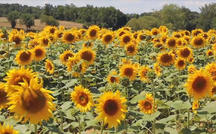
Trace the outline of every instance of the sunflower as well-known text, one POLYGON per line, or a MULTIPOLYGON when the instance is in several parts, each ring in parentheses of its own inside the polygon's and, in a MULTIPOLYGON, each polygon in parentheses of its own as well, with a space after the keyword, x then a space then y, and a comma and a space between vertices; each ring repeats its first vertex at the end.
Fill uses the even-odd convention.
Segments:
POLYGON ((173 53, 169 53, 165 52, 164 53, 160 53, 157 58, 158 63, 161 65, 165 66, 169 66, 173 64, 175 60, 175 55, 173 53))
POLYGON ((106 33, 102 36, 102 40, 103 44, 105 44, 106 45, 111 43, 114 39, 114 34, 112 32, 108 32, 106 33))
POLYGON ((177 52, 178 56, 186 60, 189 60, 193 55, 193 50, 191 48, 187 47, 182 47, 184 48, 180 48, 177 52))
POLYGON ((28 83, 30 83, 30 80, 37 77, 37 74, 32 71, 34 70, 29 69, 22 68, 18 69, 12 69, 8 71, 10 72, 8 72, 6 77, 4 79, 7 83, 8 87, 8 91, 15 91, 18 89, 14 87, 19 86, 21 86, 21 83, 25 81, 28 83))
POLYGON ((132 41, 132 37, 134 37, 129 33, 128 32, 126 33, 120 37, 120 46, 122 47, 128 44, 132 41))
POLYGON ((214 85, 212 89, 211 96, 215 95, 216 93, 216 82, 214 82, 214 85))
POLYGON ((160 26, 159 29, 160 32, 164 34, 168 32, 168 28, 165 26, 160 26))
POLYGON ((9 38, 9 42, 14 42, 15 43, 15 47, 21 47, 23 42, 24 36, 20 35, 22 34, 16 33, 18 34, 10 34, 9 38))
POLYGON ((177 58, 175 62, 175 67, 180 70, 181 70, 185 69, 186 65, 186 61, 182 58, 177 58))
POLYGON ((127 44, 125 47, 125 50, 128 56, 132 56, 137 54, 138 50, 137 46, 139 46, 135 43, 129 43, 131 44, 127 44))
POLYGON ((41 37, 38 39, 40 43, 41 46, 45 47, 49 47, 50 43, 51 42, 49 38, 45 36, 46 37, 41 37))
POLYGON ((70 57, 74 57, 75 54, 70 50, 67 50, 65 51, 59 56, 60 60, 62 63, 62 64, 66 65, 68 60, 70 57))
POLYGON ((188 73, 192 74, 193 73, 197 71, 197 68, 192 64, 188 66, 188 73))
POLYGON ((206 44, 206 43, 205 39, 201 36, 196 36, 192 38, 191 43, 194 48, 200 48, 205 46, 206 44))
POLYGON ((158 63, 155 63, 153 67, 154 69, 155 74, 159 77, 161 74, 161 68, 158 63))
POLYGON ((0 83, 0 110, 7 107, 8 106, 7 102, 8 104, 8 92, 6 90, 6 84, 4 83, 0 83))
POLYGON ((205 66, 205 70, 211 75, 213 80, 216 81, 216 63, 214 62, 210 63, 209 63, 205 66))
POLYGON ((75 65, 81 60, 76 56, 72 57, 71 56, 68 60, 67 65, 66 63, 67 69, 68 70, 66 71, 71 72, 74 66, 75 65))
POLYGON ((13 129, 13 127, 8 125, 0 125, 0 134, 18 134, 19 132, 13 129))
POLYGON ((63 34, 62 40, 64 41, 62 42, 69 43, 74 43, 75 42, 77 37, 76 38, 76 34, 70 31, 65 31, 63 34))
POLYGON ((160 32, 160 30, 156 28, 154 28, 151 30, 151 34, 154 35, 158 35, 160 32))
POLYGON ((138 68, 136 64, 132 64, 131 63, 127 64, 123 64, 121 67, 120 65, 120 75, 121 77, 125 77, 131 80, 134 80, 135 79, 137 74, 138 68))
POLYGON ((61 39, 63 35, 63 31, 57 30, 55 33, 55 38, 60 39, 61 39))
POLYGON ((210 49, 206 51, 206 55, 209 56, 213 56, 214 55, 214 51, 213 51, 210 49))
POLYGON ((119 83, 119 77, 116 71, 114 70, 112 70, 107 77, 107 79, 108 83, 112 84, 115 83, 119 83))
POLYGON ((41 43, 37 40, 39 39, 33 39, 29 41, 28 44, 28 48, 32 49, 33 48, 36 46, 37 46, 41 43))
MULTIPOLYGON (((137 35, 137 40, 140 42, 145 40, 147 37, 147 35, 141 32, 137 35)), ((134 37, 134 36, 133 35, 133 37, 134 37)))
POLYGON ((93 64, 93 61, 94 63, 96 53, 90 48, 82 48, 78 53, 78 55, 80 58, 81 59, 88 62, 89 64, 93 64))
POLYGON ((195 29, 193 30, 192 31, 192 36, 197 36, 201 34, 202 32, 203 34, 203 30, 201 29, 195 29))
POLYGON ((53 74, 55 69, 55 67, 51 60, 47 59, 45 63, 45 66, 46 70, 49 74, 53 74))
POLYGON ((10 94, 9 101, 10 106, 9 109, 12 112, 14 112, 16 117, 19 117, 17 118, 24 121, 24 122, 28 121, 33 124, 37 124, 42 122, 44 120, 48 120, 51 116, 52 118, 52 111, 55 110, 55 105, 52 101, 54 98, 50 95, 51 91, 44 89, 42 84, 43 82, 37 78, 33 79, 32 78, 29 85, 26 81, 19 86, 18 88, 19 88, 18 92, 15 93, 17 94, 10 94))
POLYGON ((100 28, 98 26, 94 25, 92 26, 90 26, 87 31, 86 34, 88 38, 89 39, 93 39, 91 40, 97 39, 99 32, 100 28))
POLYGON ((18 64, 21 65, 26 65, 31 64, 34 58, 34 53, 31 52, 33 51, 27 50, 20 50, 17 54, 15 59, 18 64))
POLYGON ((92 48, 94 46, 93 42, 88 42, 90 41, 86 42, 81 46, 83 47, 92 48))
POLYGON ((199 107, 199 101, 197 99, 193 101, 192 108, 193 111, 196 115, 197 111, 196 111, 199 107))
POLYGON ((200 99, 211 95, 211 91, 213 87, 213 81, 210 74, 205 70, 201 69, 202 70, 199 70, 193 73, 194 74, 189 74, 187 81, 185 85, 185 86, 187 90, 188 94, 196 99, 200 99))
POLYGON ((78 64, 74 65, 73 72, 72 71, 72 76, 76 77, 80 77, 80 75, 85 73, 88 66, 89 65, 84 64, 86 63, 80 63, 82 64, 78 64))
POLYGON ((173 49, 177 47, 177 39, 175 37, 171 37, 167 39, 166 43, 166 47, 169 48, 173 49))
POLYGON ((146 114, 151 114, 155 112, 156 106, 154 102, 154 98, 153 98, 152 94, 147 93, 144 100, 139 101, 138 105, 141 111, 146 114))
POLYGON ((105 123, 103 124, 108 124, 108 128, 117 127, 121 120, 124 120, 126 115, 125 114, 127 111, 126 101, 127 101, 125 97, 121 97, 121 95, 119 91, 117 91, 114 93, 110 91, 108 92, 106 92, 102 95, 100 97, 97 101, 98 101, 98 104, 96 106, 96 113, 98 113, 97 119, 100 120, 101 120, 105 123))
POLYGON ((46 49, 44 47, 40 46, 38 46, 34 47, 34 49, 32 51, 34 55, 34 59, 35 61, 39 61, 43 60, 46 56, 46 49))
POLYGON ((154 47, 159 49, 160 50, 164 50, 164 46, 163 43, 159 42, 155 43, 154 42, 154 47))
POLYGON ((146 66, 141 66, 139 70, 139 74, 140 78, 143 82, 149 82, 149 80, 147 74, 150 70, 150 68, 146 66))
POLYGON ((160 42, 164 44, 165 44, 168 38, 169 37, 165 34, 163 34, 160 38, 160 42))
POLYGON ((76 106, 81 112, 85 112, 89 111, 94 104, 93 102, 93 98, 91 92, 87 89, 83 87, 80 84, 79 86, 75 86, 74 91, 71 92, 71 98, 73 102, 74 102, 76 106))

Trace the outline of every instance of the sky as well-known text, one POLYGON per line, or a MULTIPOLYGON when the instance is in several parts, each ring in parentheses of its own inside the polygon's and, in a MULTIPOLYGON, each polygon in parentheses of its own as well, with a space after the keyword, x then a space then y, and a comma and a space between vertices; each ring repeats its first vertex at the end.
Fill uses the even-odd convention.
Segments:
POLYGON ((125 13, 137 13, 139 14, 145 12, 149 12, 157 10, 159 10, 166 4, 175 4, 189 8, 190 10, 199 12, 200 10, 198 9, 206 4, 214 3, 216 3, 216 0, 0 0, 0 3, 18 3, 23 5, 38 6, 43 6, 48 3, 54 5, 63 5, 72 3, 78 7, 82 6, 91 5, 99 7, 107 7, 112 6, 120 10, 125 13))

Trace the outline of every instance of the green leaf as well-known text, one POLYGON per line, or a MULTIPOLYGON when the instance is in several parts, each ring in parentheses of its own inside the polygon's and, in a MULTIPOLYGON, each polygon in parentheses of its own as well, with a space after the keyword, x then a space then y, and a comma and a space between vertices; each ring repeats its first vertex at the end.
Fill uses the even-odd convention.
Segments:
POLYGON ((171 134, 178 134, 177 130, 169 127, 167 127, 166 126, 165 131, 170 133, 171 134))
POLYGON ((72 106, 72 102, 71 101, 67 101, 61 105, 62 111, 66 111, 67 110, 72 106))
POLYGON ((73 86, 77 83, 77 79, 73 79, 62 88, 64 89, 65 88, 69 88, 73 86))
POLYGON ((134 104, 141 100, 145 98, 145 92, 144 91, 134 97, 132 98, 130 102, 134 104))
POLYGON ((145 114, 142 119, 144 120, 142 121, 152 121, 157 118, 160 114, 160 112, 158 111, 152 114, 145 114))
POLYGON ((216 107, 215 109, 216 105, 216 102, 209 102, 211 103, 207 103, 206 106, 201 110, 203 111, 207 111, 209 113, 216 113, 216 107))
POLYGON ((176 110, 187 109, 191 108, 191 104, 188 102, 190 101, 184 102, 180 100, 179 100, 172 102, 170 101, 165 104, 169 105, 171 107, 175 108, 176 110))
POLYGON ((175 120, 176 116, 177 115, 171 115, 166 118, 160 119, 162 120, 157 121, 157 123, 166 123, 172 120, 175 120))

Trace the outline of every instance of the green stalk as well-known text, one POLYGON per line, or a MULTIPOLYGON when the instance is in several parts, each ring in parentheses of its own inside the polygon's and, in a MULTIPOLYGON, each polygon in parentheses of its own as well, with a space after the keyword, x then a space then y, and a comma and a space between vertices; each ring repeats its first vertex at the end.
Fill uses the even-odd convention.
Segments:
POLYGON ((104 125, 103 127, 104 124, 102 120, 101 127, 100 134, 104 134, 103 133, 104 125))
POLYGON ((37 128, 37 124, 34 125, 35 130, 35 134, 38 134, 37 128))

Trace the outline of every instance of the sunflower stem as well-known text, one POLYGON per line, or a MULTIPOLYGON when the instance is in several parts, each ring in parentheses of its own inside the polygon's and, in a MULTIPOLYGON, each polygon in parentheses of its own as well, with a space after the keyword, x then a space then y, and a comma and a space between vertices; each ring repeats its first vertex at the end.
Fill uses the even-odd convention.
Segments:
POLYGON ((152 133, 155 134, 156 134, 156 128, 155 124, 156 120, 154 120, 152 126, 152 133))
POLYGON ((102 120, 101 127, 100 134, 103 134, 103 130, 104 126, 103 127, 104 123, 102 120))
MULTIPOLYGON (((188 113, 187 124, 187 128, 189 128, 190 124, 190 109, 188 109, 188 113)), ((191 97, 189 97, 189 101, 191 104, 191 97)))
MULTIPOLYGON (((78 118, 79 122, 79 134, 81 134, 82 129, 81 124, 81 117, 78 118)), ((81 113, 81 115, 82 115, 82 114, 81 113)))
POLYGON ((37 128, 37 124, 34 125, 35 130, 35 134, 38 134, 37 128))

